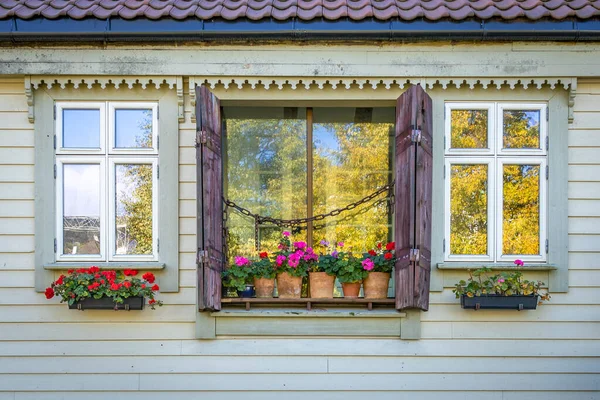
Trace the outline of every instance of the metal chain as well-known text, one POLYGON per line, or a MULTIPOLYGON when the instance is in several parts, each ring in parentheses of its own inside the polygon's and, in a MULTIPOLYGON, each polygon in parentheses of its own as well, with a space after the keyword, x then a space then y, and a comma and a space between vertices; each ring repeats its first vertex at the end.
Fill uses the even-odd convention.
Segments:
POLYGON ((281 227, 292 227, 300 225, 304 225, 310 222, 319 221, 329 217, 336 216, 344 212, 352 210, 361 205, 371 201, 383 193, 388 192, 390 212, 393 213, 393 204, 390 203, 393 201, 393 188, 395 182, 391 182, 372 193, 357 201, 349 204, 344 207, 336 209, 324 214, 321 214, 310 217, 297 219, 279 219, 256 214, 230 200, 223 198, 224 203, 227 207, 231 207, 246 216, 253 218, 255 222, 255 246, 258 241, 258 226, 266 223, 281 227))

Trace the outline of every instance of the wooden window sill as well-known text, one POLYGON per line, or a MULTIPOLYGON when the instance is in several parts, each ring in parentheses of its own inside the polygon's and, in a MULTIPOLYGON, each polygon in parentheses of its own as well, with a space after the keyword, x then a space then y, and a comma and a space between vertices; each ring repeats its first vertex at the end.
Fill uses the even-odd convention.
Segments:
POLYGON ((377 299, 353 298, 329 298, 331 299, 315 298, 283 299, 279 298, 221 298, 221 304, 244 305, 249 311, 252 305, 260 306, 261 305, 295 305, 304 307, 310 311, 314 305, 345 306, 364 306, 369 310, 373 310, 373 305, 378 306, 385 306, 392 307, 396 304, 394 298, 377 299))
POLYGON ((96 266, 102 270, 121 270, 125 269, 152 270, 163 270, 165 267, 165 263, 155 262, 95 262, 83 261, 81 262, 59 262, 44 264, 43 267, 46 270, 62 270, 84 268, 88 268, 94 266, 96 266))
POLYGON ((474 270, 485 267, 494 270, 508 270, 531 271, 550 271, 559 269, 553 264, 531 264, 523 266, 517 266, 512 263, 492 263, 470 262, 446 262, 446 263, 437 263, 437 269, 442 270, 468 270, 466 269, 474 270))

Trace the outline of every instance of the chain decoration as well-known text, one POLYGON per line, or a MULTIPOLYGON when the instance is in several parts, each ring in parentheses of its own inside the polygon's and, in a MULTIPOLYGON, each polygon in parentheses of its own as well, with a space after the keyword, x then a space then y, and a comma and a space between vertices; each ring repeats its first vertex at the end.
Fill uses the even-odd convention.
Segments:
MULTIPOLYGON (((382 194, 388 192, 388 205, 390 214, 394 214, 394 199, 393 188, 395 183, 394 181, 389 184, 383 186, 374 192, 355 202, 349 204, 344 207, 333 210, 327 213, 315 215, 310 217, 295 219, 278 219, 253 213, 249 210, 241 206, 230 200, 223 198, 223 201, 226 206, 234 209, 243 215, 254 219, 255 239, 255 247, 257 251, 260 249, 259 236, 259 226, 265 224, 274 225, 278 227, 294 228, 294 227, 307 224, 311 222, 320 221, 326 218, 336 216, 340 214, 354 209, 362 205, 370 202, 382 194)), ((224 215, 224 227, 226 226, 227 212, 225 207, 224 215)), ((379 205, 386 200, 380 200, 373 205, 379 205)), ((226 228, 224 228, 224 240, 226 243, 226 228)))

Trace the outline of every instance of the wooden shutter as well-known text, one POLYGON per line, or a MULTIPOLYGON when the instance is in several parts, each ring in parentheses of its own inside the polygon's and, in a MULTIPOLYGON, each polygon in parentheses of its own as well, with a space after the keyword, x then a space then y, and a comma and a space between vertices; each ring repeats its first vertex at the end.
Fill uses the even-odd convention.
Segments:
POLYGON ((197 123, 196 140, 197 188, 197 253, 198 275, 198 303, 200 311, 208 310, 212 311, 221 309, 221 275, 224 265, 223 242, 223 195, 221 121, 220 100, 206 88, 199 85, 196 89, 196 119, 197 123))
POLYGON ((410 88, 398 98, 396 113, 396 132, 395 171, 396 175, 395 196, 395 235, 397 260, 395 267, 396 309, 416 308, 428 311, 431 259, 432 171, 432 101, 419 84, 410 88))

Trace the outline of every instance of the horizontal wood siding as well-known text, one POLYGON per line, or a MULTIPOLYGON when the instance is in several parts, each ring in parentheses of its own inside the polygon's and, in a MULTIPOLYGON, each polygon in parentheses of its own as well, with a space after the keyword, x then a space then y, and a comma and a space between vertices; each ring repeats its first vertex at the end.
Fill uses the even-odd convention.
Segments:
MULTIPOLYGON (((421 340, 305 337, 228 337, 201 341, 195 339, 196 288, 195 243, 195 124, 191 122, 189 98, 185 98, 185 121, 179 124, 179 154, 180 292, 159 295, 166 305, 153 312, 70 311, 56 299, 47 301, 43 294, 34 292, 33 238, 33 126, 27 121, 27 106, 22 79, 0 78, 0 400, 103 400, 108 398, 136 400, 232 399, 291 400, 317 399, 362 400, 370 396, 384 400, 412 399, 431 400, 600 400, 600 233, 600 81, 580 81, 575 104, 575 122, 569 132, 569 243, 569 292, 558 294, 536 311, 462 311, 450 288, 465 272, 445 271, 443 281, 444 291, 430 294, 430 311, 421 315, 421 340)), ((527 276, 548 281, 548 272, 534 272, 527 276)))

